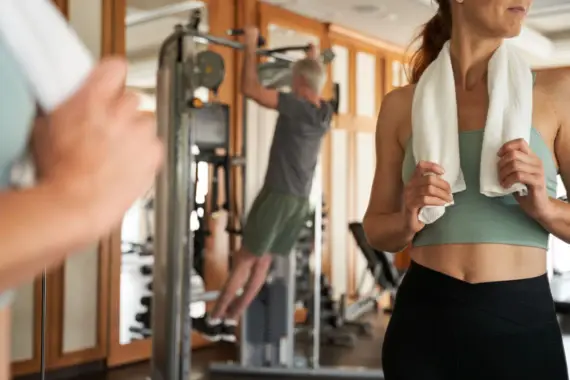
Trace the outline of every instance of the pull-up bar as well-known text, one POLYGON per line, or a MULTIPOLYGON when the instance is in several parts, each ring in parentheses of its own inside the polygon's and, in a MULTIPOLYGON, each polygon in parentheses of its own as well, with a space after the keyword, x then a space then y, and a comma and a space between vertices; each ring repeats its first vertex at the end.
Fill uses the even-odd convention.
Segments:
MULTIPOLYGON (((222 37, 219 37, 207 34, 201 33, 196 29, 188 29, 183 33, 187 36, 192 37, 198 39, 203 39, 213 44, 227 47, 232 48, 238 50, 244 50, 245 46, 244 44, 239 42, 222 37)), ((293 62, 297 60, 297 59, 284 54, 280 51, 276 51, 273 49, 259 49, 256 51, 257 55, 269 57, 283 61, 289 62, 293 62)))
POLYGON ((184 1, 184 2, 168 5, 148 11, 141 11, 125 17, 125 25, 129 27, 147 23, 163 18, 175 15, 175 14, 200 9, 204 7, 204 3, 201 1, 184 1))

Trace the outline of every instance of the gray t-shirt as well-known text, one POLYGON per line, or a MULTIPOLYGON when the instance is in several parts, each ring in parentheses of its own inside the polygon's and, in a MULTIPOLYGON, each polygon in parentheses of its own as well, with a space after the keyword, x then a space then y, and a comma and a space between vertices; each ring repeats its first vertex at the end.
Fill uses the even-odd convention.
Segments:
POLYGON ((265 181, 265 188, 291 195, 306 197, 310 195, 311 187, 323 137, 330 128, 333 111, 331 105, 323 101, 319 107, 290 93, 279 93, 279 97, 277 110, 279 113, 273 138, 265 181))
MULTIPOLYGON (((29 89, 26 78, 19 66, 2 40, 0 38, 0 191, 10 186, 10 175, 13 164, 22 156, 26 148, 36 109, 35 101, 29 89)), ((13 291, 0 292, 0 309, 9 305, 13 297, 13 291)), ((0 252, 0 254, 15 254, 12 252, 0 252)))

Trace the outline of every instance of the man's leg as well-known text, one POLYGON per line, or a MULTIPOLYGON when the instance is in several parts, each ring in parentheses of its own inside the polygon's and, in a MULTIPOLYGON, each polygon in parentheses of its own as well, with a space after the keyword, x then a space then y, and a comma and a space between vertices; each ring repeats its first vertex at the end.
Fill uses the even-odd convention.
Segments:
POLYGON ((236 292, 244 286, 248 281, 253 268, 265 252, 269 251, 277 232, 282 215, 274 210, 272 196, 268 191, 262 190, 257 197, 248 216, 243 232, 242 248, 234 254, 231 270, 214 307, 211 314, 204 317, 193 320, 193 328, 201 333, 208 339, 216 341, 222 337, 224 328, 227 308, 236 297, 236 292))
POLYGON ((244 311, 251 303, 263 285, 265 281, 274 256, 288 257, 291 253, 297 241, 300 232, 303 227, 308 211, 308 201, 290 197, 280 197, 279 201, 281 209, 289 210, 285 218, 281 219, 278 229, 274 230, 278 233, 273 240, 269 250, 270 254, 267 253, 260 257, 253 268, 248 281, 241 296, 235 299, 229 306, 226 313, 222 335, 222 339, 228 341, 235 341, 235 326, 237 326, 237 321, 244 311))
POLYGON ((266 280, 272 261, 272 256, 269 254, 264 254, 262 257, 258 258, 250 273, 249 278, 241 295, 233 300, 229 306, 226 313, 226 320, 230 323, 233 321, 237 321, 243 312, 251 303, 262 287, 266 280))
POLYGON ((193 319, 193 329, 197 330, 207 339, 211 341, 218 341, 224 336, 224 326, 223 324, 228 306, 236 297, 236 293, 245 285, 248 280, 251 272, 257 260, 256 256, 247 251, 245 247, 243 247, 235 253, 232 267, 213 308, 212 313, 208 313, 204 317, 193 319))
POLYGON ((252 269, 255 270, 259 258, 246 250, 246 248, 242 246, 241 248, 234 257, 233 265, 228 278, 225 282, 210 316, 211 320, 219 320, 227 318, 226 313, 228 307, 236 298, 236 294, 247 282, 251 280, 252 269))
POLYGON ((221 339, 228 342, 236 342, 236 330, 239 319, 244 310, 249 306, 264 284, 271 265, 272 259, 270 255, 266 254, 257 258, 256 262, 252 268, 247 282, 241 295, 233 299, 229 305, 226 312, 221 333, 221 339))

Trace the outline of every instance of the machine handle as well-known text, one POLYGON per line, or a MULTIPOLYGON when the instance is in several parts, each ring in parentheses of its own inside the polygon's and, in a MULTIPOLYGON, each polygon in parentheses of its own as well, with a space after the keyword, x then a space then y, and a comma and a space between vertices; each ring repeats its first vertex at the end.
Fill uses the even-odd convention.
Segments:
POLYGON ((299 51, 308 52, 311 47, 311 45, 307 44, 309 45, 304 45, 290 46, 282 47, 271 49, 266 50, 267 54, 280 53, 285 53, 293 51, 299 51))
MULTIPOLYGON (((229 29, 226 33, 230 36, 241 36, 245 33, 244 29, 239 28, 237 29, 229 29)), ((263 36, 259 35, 258 40, 257 46, 260 47, 265 46, 267 41, 266 40, 263 36)))

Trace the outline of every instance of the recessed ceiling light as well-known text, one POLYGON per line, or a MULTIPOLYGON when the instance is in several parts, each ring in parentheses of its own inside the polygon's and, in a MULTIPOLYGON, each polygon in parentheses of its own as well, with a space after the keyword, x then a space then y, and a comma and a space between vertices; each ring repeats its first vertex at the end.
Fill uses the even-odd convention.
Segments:
POLYGON ((381 8, 373 4, 360 4, 352 7, 352 11, 359 13, 367 13, 367 14, 379 12, 381 8))

